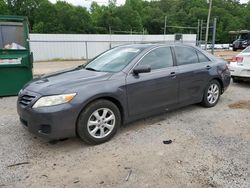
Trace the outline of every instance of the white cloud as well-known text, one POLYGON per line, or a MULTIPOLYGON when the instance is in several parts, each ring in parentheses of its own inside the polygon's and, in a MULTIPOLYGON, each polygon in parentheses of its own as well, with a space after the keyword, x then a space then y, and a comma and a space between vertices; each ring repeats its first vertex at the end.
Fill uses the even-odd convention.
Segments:
POLYGON ((240 0, 241 3, 246 3, 250 0, 240 0))
MULTIPOLYGON (((63 0, 74 5, 78 5, 88 7, 90 7, 91 3, 94 1, 101 5, 106 5, 108 4, 108 0, 63 0)), ((120 5, 124 4, 125 2, 125 0, 117 0, 117 4, 120 5)), ((53 3, 54 3, 59 0, 49 0, 53 3)))

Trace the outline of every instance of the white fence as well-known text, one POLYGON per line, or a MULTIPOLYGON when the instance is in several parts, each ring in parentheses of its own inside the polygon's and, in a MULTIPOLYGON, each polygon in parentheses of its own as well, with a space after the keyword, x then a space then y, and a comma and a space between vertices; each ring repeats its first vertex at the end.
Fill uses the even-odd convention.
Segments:
MULTIPOLYGON (((44 61, 56 59, 90 59, 94 57, 102 52, 107 50, 115 46, 126 44, 140 43, 153 42, 175 42, 175 35, 113 35, 77 34, 30 34, 30 43, 31 51, 33 52, 35 61, 44 61)), ((196 45, 196 34, 183 34, 182 42, 191 44, 196 45)))

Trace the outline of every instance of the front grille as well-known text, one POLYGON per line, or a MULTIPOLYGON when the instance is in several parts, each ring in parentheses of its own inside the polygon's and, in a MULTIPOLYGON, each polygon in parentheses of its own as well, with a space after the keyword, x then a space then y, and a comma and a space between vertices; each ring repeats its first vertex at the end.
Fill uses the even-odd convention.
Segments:
POLYGON ((20 97, 19 103, 24 106, 28 106, 36 97, 37 96, 28 95, 24 95, 20 97))

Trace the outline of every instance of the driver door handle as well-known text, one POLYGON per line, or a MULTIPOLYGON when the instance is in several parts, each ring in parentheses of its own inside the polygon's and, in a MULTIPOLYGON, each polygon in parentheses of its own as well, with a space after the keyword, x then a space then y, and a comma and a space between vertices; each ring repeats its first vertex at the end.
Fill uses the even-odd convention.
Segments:
POLYGON ((206 68, 208 70, 210 70, 212 67, 209 65, 207 65, 206 68))
POLYGON ((176 73, 175 72, 171 72, 170 75, 171 78, 175 78, 176 77, 176 73))

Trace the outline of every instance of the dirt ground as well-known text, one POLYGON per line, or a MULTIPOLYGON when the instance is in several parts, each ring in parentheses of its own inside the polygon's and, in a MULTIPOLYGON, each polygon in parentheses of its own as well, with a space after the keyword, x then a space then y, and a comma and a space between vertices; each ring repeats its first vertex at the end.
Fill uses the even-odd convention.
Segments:
MULTIPOLYGON (((250 111, 249 107, 250 95, 250 83, 232 83, 228 90, 222 96, 216 107, 212 108, 204 108, 198 105, 193 105, 157 116, 145 119, 123 126, 115 137, 109 142, 96 146, 88 146, 76 138, 55 142, 51 142, 33 135, 21 126, 16 110, 16 97, 10 97, 0 98, 1 113, 0 118, 0 187, 22 188, 31 187, 57 187, 112 188, 143 188, 147 187, 172 188, 198 188, 217 187, 250 188, 250 111), (163 141, 173 140, 171 144, 163 144, 163 141)), ((57 70, 60 66, 50 65, 49 69, 44 68, 42 73, 57 70)), ((73 65, 66 63, 67 69, 73 65)), ((74 66, 80 64, 82 62, 76 62, 74 66)), ((35 68, 43 65, 35 65, 35 68)))
POLYGON ((225 50, 216 50, 214 55, 225 59, 225 60, 230 61, 232 60, 233 56, 235 56, 241 52, 239 51, 225 50))
POLYGON ((144 187, 174 187, 233 187, 246 188, 250 187, 250 123, 250 108, 238 107, 233 109, 228 106, 239 102, 243 99, 250 100, 250 83, 237 84, 233 83, 223 96, 216 107, 207 109, 197 105, 190 106, 151 118, 144 119, 122 127, 117 135, 110 142, 96 146, 88 146, 76 138, 73 138, 55 143, 39 138, 26 131, 19 122, 16 110, 16 97, 0 98, 1 113, 0 118, 0 187, 83 187, 87 188, 104 187, 144 187), (171 144, 162 144, 166 140, 173 140, 171 144), (15 166, 10 165, 24 162, 25 164, 15 166), (131 171, 128 181, 124 180, 131 171))

